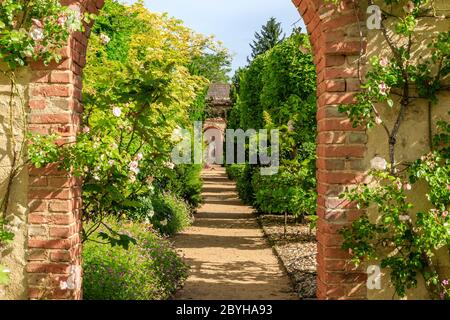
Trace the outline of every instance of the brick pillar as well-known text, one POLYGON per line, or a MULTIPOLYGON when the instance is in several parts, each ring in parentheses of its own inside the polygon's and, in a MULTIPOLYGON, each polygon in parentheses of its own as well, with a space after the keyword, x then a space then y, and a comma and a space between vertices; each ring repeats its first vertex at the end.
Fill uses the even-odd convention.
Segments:
MULTIPOLYGON (((29 298, 34 299, 80 299, 82 295, 81 284, 82 275, 81 266, 81 182, 68 172, 60 171, 56 165, 41 169, 29 168, 30 179, 29 190, 28 243, 27 270, 28 276, 29 298)), ((83 109, 81 102, 82 80, 82 70, 85 64, 87 40, 90 30, 88 26, 85 33, 75 33, 71 35, 68 45, 63 51, 63 60, 59 63, 54 63, 48 66, 38 63, 32 64, 33 76, 29 91, 29 131, 44 134, 59 133, 62 143, 74 142, 80 126, 81 113, 83 109)), ((104 0, 90 1, 61 1, 65 5, 79 7, 81 11, 95 13, 103 6, 104 0)))
POLYGON ((320 0, 293 0, 304 20, 314 49, 314 61, 317 69, 318 123, 317 175, 318 183, 318 214, 319 218, 317 230, 318 250, 317 260, 318 264, 317 295, 319 299, 363 299, 367 297, 365 280, 366 274, 349 263, 349 254, 341 249, 342 239, 338 232, 344 226, 348 226, 355 218, 364 213, 353 208, 350 204, 341 200, 337 197, 346 187, 361 181, 364 175, 363 158, 365 154, 367 137, 365 131, 360 128, 354 129, 346 116, 338 112, 338 105, 352 102, 356 92, 360 89, 359 75, 363 75, 363 70, 358 68, 358 61, 360 54, 365 48, 365 38, 360 38, 360 32, 365 33, 365 17, 355 9, 361 1, 345 1, 338 6, 331 4, 325 4, 320 0))

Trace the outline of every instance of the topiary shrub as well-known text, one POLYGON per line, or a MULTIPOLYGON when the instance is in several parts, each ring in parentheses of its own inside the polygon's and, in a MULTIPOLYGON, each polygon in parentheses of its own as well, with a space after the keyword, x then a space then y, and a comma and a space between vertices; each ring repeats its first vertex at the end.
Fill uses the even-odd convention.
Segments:
MULTIPOLYGON (((95 241, 89 241, 85 243, 83 253, 83 263, 84 275, 83 280, 84 299, 89 300, 159 300, 168 299, 181 285, 187 277, 188 268, 168 242, 159 236, 146 224, 141 223, 108 221, 109 227, 126 233, 137 241, 130 244, 127 250, 120 246, 113 246, 95 241)), ((91 239, 95 240, 95 236, 91 239)))

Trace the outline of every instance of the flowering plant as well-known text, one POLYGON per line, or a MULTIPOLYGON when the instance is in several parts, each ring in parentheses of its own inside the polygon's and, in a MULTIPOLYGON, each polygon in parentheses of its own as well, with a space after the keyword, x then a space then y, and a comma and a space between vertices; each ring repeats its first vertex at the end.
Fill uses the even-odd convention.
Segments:
MULTIPOLYGON (((393 12, 382 11, 381 31, 390 50, 391 57, 373 57, 370 62, 371 68, 366 77, 366 81, 354 104, 341 106, 340 111, 346 112, 354 126, 364 126, 369 129, 377 125, 385 130, 388 147, 389 162, 379 157, 372 160, 371 182, 346 191, 340 196, 354 203, 360 208, 378 212, 375 217, 364 215, 358 219, 349 227, 343 228, 341 232, 344 238, 343 249, 349 250, 356 265, 368 259, 381 260, 381 268, 389 268, 391 281, 397 294, 402 297, 407 294, 407 289, 417 287, 417 275, 422 275, 426 281, 427 288, 433 298, 450 299, 450 294, 447 276, 438 265, 437 252, 449 253, 450 239, 450 222, 448 214, 450 207, 450 181, 449 124, 445 121, 438 122, 440 133, 432 140, 433 122, 429 121, 430 152, 412 163, 398 162, 396 156, 396 149, 405 115, 414 102, 420 100, 427 102, 430 113, 433 106, 438 100, 438 92, 446 89, 445 83, 450 73, 450 31, 441 32, 430 43, 424 53, 413 48, 416 32, 421 22, 420 18, 434 11, 433 4, 426 0, 405 1, 402 14, 398 16, 393 12), (427 191, 422 200, 421 208, 416 210, 410 200, 412 192, 427 186, 427 191), (393 127, 385 117, 386 113, 395 114, 393 127), (394 27, 390 28, 389 19, 395 20, 394 27), (429 59, 420 59, 424 56, 429 59)), ((399 4, 400 1, 384 0, 386 5, 399 4)), ((433 16, 437 19, 446 19, 446 17, 433 16)))
MULTIPOLYGON (((93 15, 83 15, 78 11, 61 5, 59 0, 36 0, 32 1, 16 0, 1 0, 0 5, 0 61, 5 63, 1 66, 0 71, 10 80, 11 90, 9 105, 11 116, 16 105, 16 82, 15 71, 19 68, 28 64, 28 62, 42 60, 46 65, 53 61, 58 61, 62 58, 60 50, 66 43, 71 32, 81 31, 83 27, 82 22, 88 22, 93 15)), ((16 142, 16 135, 13 120, 9 121, 8 135, 12 145, 6 148, 13 150, 20 149, 20 154, 14 154, 11 170, 7 177, 6 185, 10 186, 21 168, 25 147, 16 148, 18 144, 24 145, 25 141, 16 142)), ((14 234, 7 229, 4 217, 8 211, 9 196, 10 192, 9 186, 4 197, 0 201, 0 248, 14 239, 14 234)), ((0 266, 0 284, 6 284, 8 280, 8 272, 7 268, 0 266)), ((27 131, 26 124, 21 128, 23 137, 27 131)), ((25 106, 21 104, 20 108, 25 113, 25 106)))
POLYGON ((83 27, 82 21, 89 22, 92 15, 82 15, 79 10, 72 9, 61 5, 59 0, 43 0, 29 1, 5 0, 0 2, 0 59, 7 63, 10 69, 14 70, 18 67, 26 65, 29 59, 36 60, 42 60, 47 64, 54 60, 58 62, 61 58, 59 51, 66 43, 70 33, 77 31, 81 31, 83 27))
MULTIPOLYGON (((107 1, 92 30, 87 56, 87 64, 84 70, 83 94, 85 109, 83 115, 81 130, 76 143, 57 145, 58 136, 31 136, 28 155, 33 165, 40 167, 55 163, 82 180, 83 219, 87 227, 84 231, 84 241, 101 228, 110 232, 101 234, 108 242, 128 245, 120 239, 130 240, 107 227, 104 222, 107 217, 118 219, 132 215, 143 208, 142 199, 164 191, 166 178, 175 175, 179 168, 170 161, 172 150, 178 141, 171 140, 173 131, 180 126, 188 128, 190 107, 208 82, 205 77, 192 74, 187 66, 208 48, 216 45, 213 40, 194 33, 182 25, 180 21, 149 12, 141 1, 131 6, 124 6, 114 1, 107 1)), ((174 186, 167 183, 169 189, 174 186)))

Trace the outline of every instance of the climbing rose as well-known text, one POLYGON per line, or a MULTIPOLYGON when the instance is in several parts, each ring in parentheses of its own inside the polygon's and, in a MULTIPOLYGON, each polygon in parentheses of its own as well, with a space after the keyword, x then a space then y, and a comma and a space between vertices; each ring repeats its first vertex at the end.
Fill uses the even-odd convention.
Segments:
POLYGON ((90 132, 90 128, 87 126, 86 125, 83 129, 84 134, 85 133, 89 133, 90 132))
POLYGON ((445 286, 447 286, 449 283, 448 279, 446 279, 442 281, 442 284, 445 286))
POLYGON ((403 7, 404 11, 408 13, 412 13, 415 7, 414 3, 412 1, 408 1, 408 3, 403 7))
POLYGON ((138 153, 136 157, 138 160, 139 161, 143 159, 143 154, 142 153, 138 153))
POLYGON ((78 8, 74 9, 70 9, 68 15, 66 23, 68 31, 71 32, 77 31, 81 30, 82 26, 81 16, 80 9, 78 8))
POLYGON ((448 216, 449 212, 447 211, 445 211, 442 213, 442 217, 445 218, 448 216))
POLYGON ((389 87, 383 82, 382 81, 379 85, 380 94, 385 95, 386 95, 386 94, 389 89, 389 87))
POLYGON ((57 24, 61 27, 62 27, 66 24, 67 20, 67 17, 63 15, 59 17, 57 21, 57 24))
POLYGON ((117 117, 120 117, 122 113, 122 110, 118 107, 114 107, 113 110, 113 115, 117 117))
POLYGON ((378 125, 381 125, 383 122, 381 118, 380 117, 376 117, 375 119, 375 123, 378 125))
POLYGON ((378 156, 374 158, 369 162, 371 163, 371 167, 376 170, 386 170, 388 164, 386 160, 383 158, 378 156))
POLYGON ((44 36, 43 29, 39 27, 35 26, 33 26, 30 31, 30 36, 33 40, 38 42, 42 40, 43 40, 44 36))
POLYGON ((385 57, 380 60, 380 65, 383 67, 387 67, 389 64, 389 59, 385 57))
POLYGON ((107 45, 111 40, 110 37, 103 33, 101 34, 100 35, 100 39, 103 45, 107 45))
POLYGON ((134 174, 138 174, 139 173, 139 169, 138 167, 139 165, 137 161, 132 161, 129 165, 129 167, 130 171, 134 173, 134 174))
POLYGON ((399 220, 403 222, 407 222, 411 220, 410 216, 406 215, 400 215, 399 218, 399 220))
POLYGON ((406 184, 405 183, 403 187, 404 189, 405 190, 410 191, 412 188, 411 184, 407 183, 406 184))
POLYGON ((44 51, 45 47, 43 45, 39 44, 37 44, 34 48, 34 52, 37 53, 44 51))
POLYGON ((170 162, 165 162, 164 165, 166 168, 173 170, 175 168, 175 164, 174 164, 170 162))
POLYGON ((447 185, 447 190, 450 191, 450 185, 447 185))
POLYGON ((36 19, 32 19, 33 25, 37 27, 38 28, 42 29, 43 28, 43 24, 40 20, 36 19))

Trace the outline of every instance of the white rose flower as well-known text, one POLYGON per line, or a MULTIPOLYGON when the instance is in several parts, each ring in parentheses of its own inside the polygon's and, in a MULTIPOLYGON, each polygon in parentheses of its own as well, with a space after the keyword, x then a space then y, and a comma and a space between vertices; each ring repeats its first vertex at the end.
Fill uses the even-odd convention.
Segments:
POLYGON ((113 114, 114 116, 119 117, 121 116, 122 112, 121 108, 117 107, 114 107, 112 113, 113 111, 113 114))
POLYGON ((399 220, 403 222, 407 222, 411 220, 411 217, 407 215, 400 215, 399 218, 399 220))
POLYGON ((34 25, 31 29, 29 34, 30 36, 33 40, 38 42, 44 39, 44 33, 42 28, 35 26, 34 25))
POLYGON ((101 34, 100 35, 100 39, 103 45, 106 45, 104 46, 108 45, 108 44, 111 40, 109 36, 103 33, 101 34))
POLYGON ((387 162, 384 158, 378 156, 374 158, 370 161, 371 167, 372 169, 379 170, 386 170, 387 168, 388 163, 387 162))

